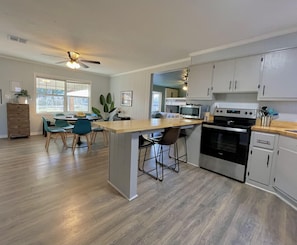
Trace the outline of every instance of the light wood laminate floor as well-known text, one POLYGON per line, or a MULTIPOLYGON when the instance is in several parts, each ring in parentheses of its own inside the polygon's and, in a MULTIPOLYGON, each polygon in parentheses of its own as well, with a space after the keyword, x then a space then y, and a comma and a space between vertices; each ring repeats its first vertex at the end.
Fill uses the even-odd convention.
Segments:
POLYGON ((104 146, 98 134, 97 141, 89 153, 86 148, 76 149, 74 156, 70 147, 64 150, 60 139, 51 142, 48 154, 44 148, 45 138, 41 136, 32 136, 28 139, 0 140, 0 245, 107 245, 111 244, 124 245, 181 244, 185 245, 198 244, 276 244, 284 245, 297 244, 297 212, 275 196, 249 186, 190 165, 182 164, 180 173, 167 171, 163 182, 156 181, 146 175, 138 177, 138 198, 130 202, 117 193, 107 182, 108 168, 108 148, 104 146))

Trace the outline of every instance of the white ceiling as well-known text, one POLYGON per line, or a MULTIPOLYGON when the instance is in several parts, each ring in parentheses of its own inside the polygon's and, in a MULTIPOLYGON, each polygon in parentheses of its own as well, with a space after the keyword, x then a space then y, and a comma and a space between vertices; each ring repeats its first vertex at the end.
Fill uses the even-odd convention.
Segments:
POLYGON ((297 0, 167 0, 82 0, 28 0, 24 1, 14 0, 1 0, 0 15, 0 55, 16 57, 61 66, 66 64, 54 64, 67 58, 66 50, 78 51, 83 59, 100 60, 102 65, 89 64, 90 68, 84 70, 109 75, 117 74, 186 58, 192 53, 250 39, 273 35, 288 30, 294 30, 297 26, 297 0), (26 44, 11 41, 6 37, 11 34, 28 40, 26 44))

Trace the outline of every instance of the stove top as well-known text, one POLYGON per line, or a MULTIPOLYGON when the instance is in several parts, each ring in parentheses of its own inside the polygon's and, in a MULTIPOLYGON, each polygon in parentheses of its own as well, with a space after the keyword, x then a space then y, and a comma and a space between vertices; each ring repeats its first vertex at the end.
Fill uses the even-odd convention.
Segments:
POLYGON ((216 108, 214 112, 214 116, 216 117, 218 116, 222 117, 226 117, 243 118, 256 119, 257 115, 257 110, 255 109, 250 109, 232 108, 216 108))
POLYGON ((257 116, 257 109, 232 108, 216 108, 214 112, 214 122, 212 123, 205 123, 208 124, 212 124, 225 127, 240 128, 246 128, 248 129, 255 124, 257 116))

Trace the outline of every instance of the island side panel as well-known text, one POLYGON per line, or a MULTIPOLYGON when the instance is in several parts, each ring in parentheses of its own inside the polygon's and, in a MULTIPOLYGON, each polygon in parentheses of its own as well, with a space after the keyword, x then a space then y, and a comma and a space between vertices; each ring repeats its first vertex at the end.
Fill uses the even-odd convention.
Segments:
POLYGON ((111 132, 110 135, 109 158, 109 183, 118 191, 125 197, 129 200, 132 200, 137 197, 137 180, 138 158, 138 134, 133 133, 129 133, 117 134, 111 132))
POLYGON ((187 147, 188 163, 193 165, 199 167, 200 150, 201 132, 201 125, 196 125, 191 129, 186 129, 187 135, 187 147))

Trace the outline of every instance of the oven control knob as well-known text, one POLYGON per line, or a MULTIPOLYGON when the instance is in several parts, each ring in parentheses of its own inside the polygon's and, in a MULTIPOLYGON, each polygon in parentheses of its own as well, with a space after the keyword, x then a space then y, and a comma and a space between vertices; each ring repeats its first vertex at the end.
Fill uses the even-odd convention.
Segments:
POLYGON ((245 112, 246 115, 249 113, 245 112))
POLYGON ((221 109, 220 113, 224 112, 222 111, 221 109))
POLYGON ((248 114, 252 115, 254 113, 251 112, 248 114))

